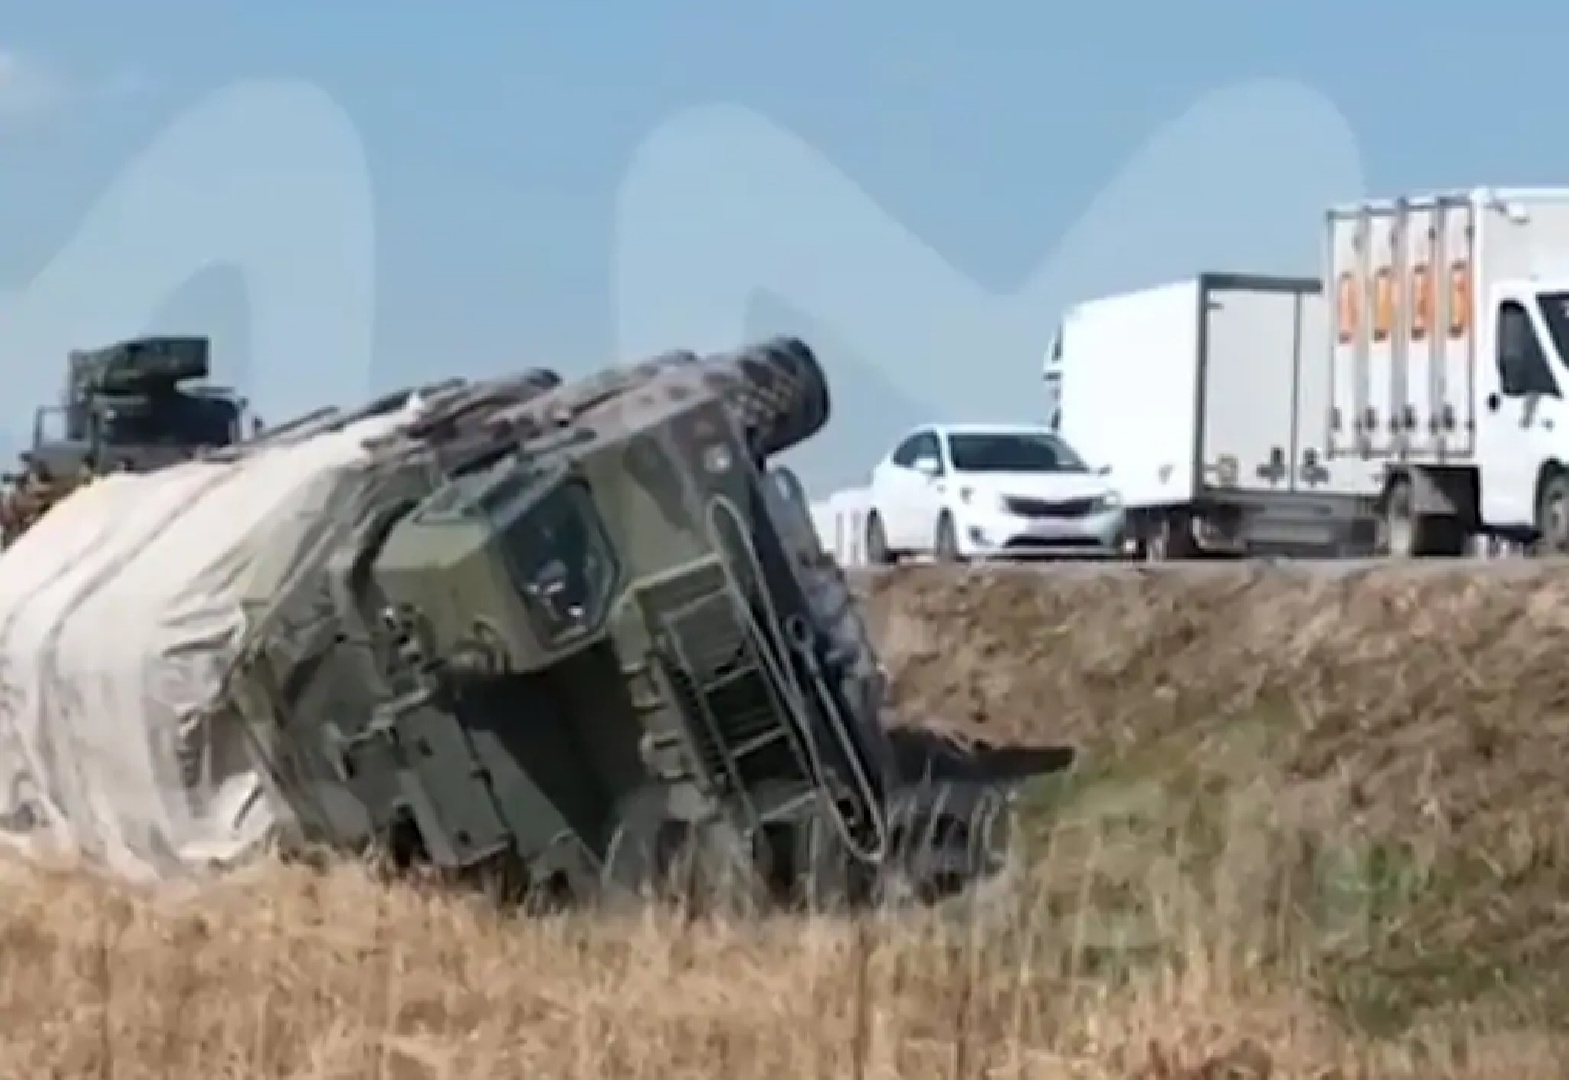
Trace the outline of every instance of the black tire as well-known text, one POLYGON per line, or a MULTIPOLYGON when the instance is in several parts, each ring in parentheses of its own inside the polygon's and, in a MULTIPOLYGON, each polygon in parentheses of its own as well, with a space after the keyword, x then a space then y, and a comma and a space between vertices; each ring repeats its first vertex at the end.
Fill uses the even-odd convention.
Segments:
POLYGON ((953 564, 963 561, 959 551, 956 529, 952 516, 945 510, 938 519, 933 544, 933 556, 936 563, 953 564))
POLYGON ((865 540, 867 561, 871 566, 884 567, 892 565, 895 560, 887 545, 885 530, 879 514, 874 510, 868 515, 865 540))
POLYGON ((1539 540, 1537 547, 1542 554, 1553 555, 1569 554, 1569 474, 1561 474, 1550 477, 1543 486, 1537 502, 1536 523, 1539 540))
POLYGON ((1393 484, 1385 497, 1384 508, 1379 520, 1378 551, 1392 558, 1399 559, 1427 557, 1457 557, 1464 554, 1467 533, 1455 517, 1420 513, 1416 511, 1414 489, 1410 482, 1401 479, 1393 484))
POLYGON ((723 365, 729 374, 728 404, 750 436, 753 452, 766 456, 780 453, 811 437, 826 424, 832 409, 828 381, 814 352, 803 340, 793 337, 779 337, 707 360, 710 365, 723 365))

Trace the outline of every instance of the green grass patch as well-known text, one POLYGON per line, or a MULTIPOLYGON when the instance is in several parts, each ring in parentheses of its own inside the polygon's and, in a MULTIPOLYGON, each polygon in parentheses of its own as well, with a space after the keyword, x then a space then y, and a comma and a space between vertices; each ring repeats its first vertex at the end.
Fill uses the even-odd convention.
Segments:
POLYGON ((1563 1027, 1569 1015, 1569 868, 1547 847, 1501 866, 1495 854, 1443 843, 1414 822, 1376 835, 1362 831, 1350 807, 1307 820, 1291 811, 1304 786, 1288 775, 1285 750, 1297 724, 1290 709, 1273 707, 1185 727, 1113 758, 1085 761, 1068 772, 1042 779, 1021 795, 1018 830, 1033 877, 1034 902, 1057 940, 1065 974, 1117 978, 1154 962, 1179 963, 1196 941, 1220 942, 1249 964, 1275 966, 1283 976, 1309 980, 1346 1024, 1372 1034, 1393 1037, 1425 1014, 1481 1002, 1528 1020, 1563 1027))

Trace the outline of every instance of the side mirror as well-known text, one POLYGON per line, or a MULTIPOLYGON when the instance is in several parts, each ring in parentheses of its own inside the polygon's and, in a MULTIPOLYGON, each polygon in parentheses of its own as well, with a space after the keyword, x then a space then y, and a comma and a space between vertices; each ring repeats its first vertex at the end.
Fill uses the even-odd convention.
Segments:
POLYGON ((929 477, 934 477, 939 474, 940 466, 937 458, 925 457, 915 459, 912 467, 918 472, 929 477))
POLYGON ((1094 471, 1096 476, 1108 476, 1111 472, 1111 466, 1107 465, 1103 465, 1096 468, 1094 471))

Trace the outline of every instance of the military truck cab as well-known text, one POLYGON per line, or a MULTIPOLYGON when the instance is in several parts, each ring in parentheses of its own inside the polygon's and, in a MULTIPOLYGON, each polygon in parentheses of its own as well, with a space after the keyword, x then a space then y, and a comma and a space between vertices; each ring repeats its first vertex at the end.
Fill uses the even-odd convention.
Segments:
POLYGON ((74 461, 100 471, 117 465, 145 471, 186 459, 196 449, 230 446, 246 437, 247 403, 230 389, 201 383, 210 375, 210 341, 200 337, 149 337, 125 341, 99 349, 73 351, 68 358, 68 374, 60 405, 36 409, 32 445, 35 459, 63 462, 74 461))
MULTIPOLYGON (((378 486, 363 535, 331 558, 331 592, 361 627, 387 692, 368 724, 343 736, 329 756, 377 831, 396 831, 439 866, 465 869, 512 856, 552 895, 632 895, 659 884, 679 860, 748 870, 749 886, 773 895, 806 878, 842 895, 838 881, 869 883, 887 847, 895 754, 879 724, 881 675, 861 627, 856 635, 843 578, 828 581, 798 542, 805 518, 779 501, 790 481, 766 470, 770 451, 811 435, 826 418, 821 373, 809 352, 802 363, 788 343, 703 361, 684 354, 632 368, 615 379, 545 394, 509 421, 476 428, 473 454, 434 472, 423 455, 398 468, 403 494, 378 486), (389 772, 387 755, 416 746, 401 783, 389 772), (835 866, 835 884, 802 866, 835 866), (842 602, 826 602, 835 582, 842 602)), ((416 423, 448 428, 439 399, 416 423)), ((339 702, 330 709, 337 729, 356 713, 339 702)))

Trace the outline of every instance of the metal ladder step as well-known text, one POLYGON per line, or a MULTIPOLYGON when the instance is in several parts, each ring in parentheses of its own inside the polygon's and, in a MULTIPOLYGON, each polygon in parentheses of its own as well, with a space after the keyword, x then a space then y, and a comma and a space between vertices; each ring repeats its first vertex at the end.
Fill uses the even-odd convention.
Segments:
POLYGON ((729 748, 730 755, 738 761, 786 739, 788 732, 781 726, 776 726, 771 729, 763 732, 743 742, 729 748))
POLYGON ((732 597, 720 589, 693 598, 665 616, 665 624, 691 679, 689 684, 703 717, 714 752, 720 756, 725 770, 744 788, 751 783, 745 763, 792 737, 789 729, 778 717, 755 709, 755 702, 726 702, 726 692, 751 683, 767 694, 768 677, 734 609, 732 597), (754 723, 758 717, 764 718, 764 726, 754 723), (742 717, 755 720, 748 725, 742 717))

